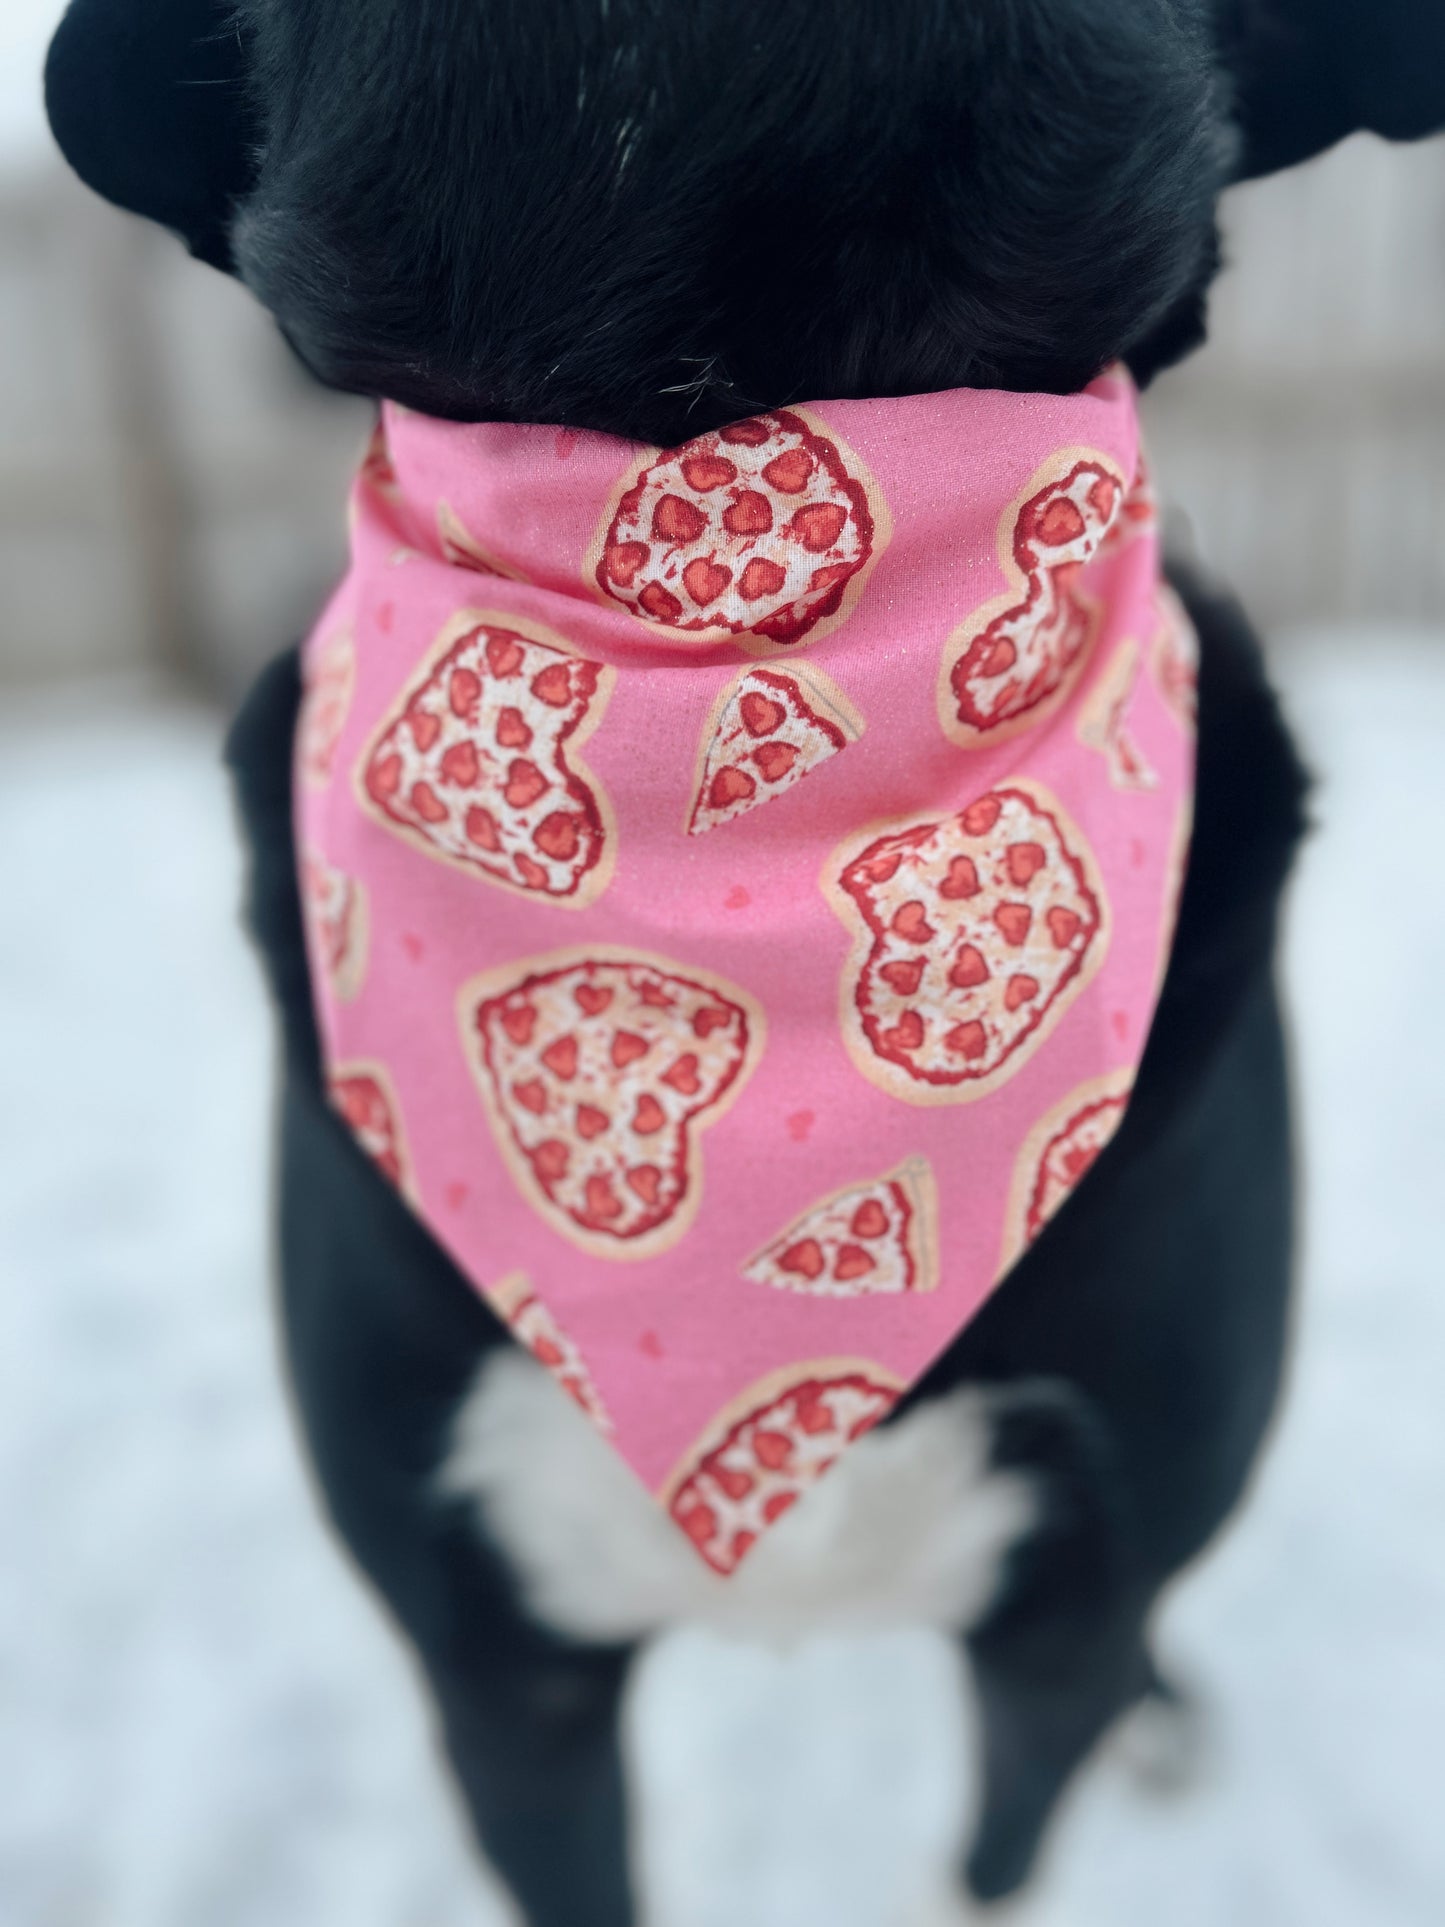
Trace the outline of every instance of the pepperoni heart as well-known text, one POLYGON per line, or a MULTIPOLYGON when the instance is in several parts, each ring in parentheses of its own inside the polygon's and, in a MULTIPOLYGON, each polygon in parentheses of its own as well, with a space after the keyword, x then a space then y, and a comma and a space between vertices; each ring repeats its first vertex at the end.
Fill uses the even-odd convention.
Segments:
POLYGON ((649 1093, 644 1093, 638 1098, 631 1127, 639 1135, 651 1135, 663 1127, 666 1122, 666 1113, 655 1097, 649 1093))
POLYGON ((924 973, 925 962, 922 958, 909 961, 893 961, 881 967, 880 974, 884 981, 901 997, 910 997, 916 993, 924 973))
POLYGON ((380 759, 371 765, 367 773, 367 786, 371 794, 381 799, 393 796, 399 788, 403 766, 401 756, 393 755, 380 759))
POLYGON ((962 812, 961 820, 964 829, 970 836, 985 836, 998 821, 1002 808, 1001 800, 997 796, 989 795, 976 800, 962 812))
POLYGON ((683 572, 683 581, 690 597, 697 606, 704 607, 722 595, 732 581, 732 571, 725 566, 705 558, 696 558, 687 564, 683 572))
POLYGON ((585 1139, 595 1138, 607 1130, 610 1120, 606 1113, 594 1106, 582 1104, 578 1106, 576 1112, 576 1123, 579 1134, 585 1139))
POLYGON ((936 933, 934 927, 928 923, 923 903, 917 900, 909 900, 897 911, 892 920, 891 927, 895 934, 908 942, 922 944, 929 942, 936 933))
POLYGON ((761 744, 753 753, 752 759, 767 783, 777 783, 787 776, 796 761, 798 754, 796 746, 788 743, 777 742, 761 744))
POLYGON ((649 1041, 631 1031, 619 1030, 614 1036, 610 1053, 613 1064, 620 1070, 645 1055, 650 1048, 649 1041))
POLYGON ((580 845, 579 818, 564 812, 554 812, 540 823, 535 833, 535 842, 545 855, 558 862, 569 862, 575 855, 580 845))
POLYGON ((551 707, 566 707, 572 700, 572 681, 568 668, 562 663, 547 666, 532 678, 531 688, 534 695, 541 701, 551 707))
POLYGON ((724 525, 731 533, 744 536, 766 534, 774 527, 772 509, 766 497, 754 491, 747 491, 740 494, 730 503, 723 516, 724 525))
POLYGON ((413 785, 410 795, 411 808, 426 822, 437 823, 447 821, 448 810, 430 786, 422 781, 413 785))
POLYGON ((994 920, 1007 942, 1014 947, 1021 947, 1027 938, 1033 921, 1033 911, 1026 905, 1013 903, 1002 903, 994 911, 994 920))
POLYGON ((515 1084, 512 1088, 513 1095, 518 1103, 535 1115, 543 1115, 547 1106, 547 1096, 545 1087, 539 1080, 529 1080, 515 1084))
POLYGON ((507 1034, 515 1044, 524 1046, 531 1041, 538 1014, 533 1006, 524 1004, 505 1006, 501 1013, 501 1022, 507 1034))
POLYGON ((702 1087, 699 1075, 699 1061, 694 1053, 686 1053, 675 1062, 667 1072, 663 1073, 662 1080, 685 1095, 694 1095, 702 1087))
POLYGON ((720 439, 725 443, 748 446, 762 446, 769 438, 769 431, 762 422, 755 420, 744 420, 727 425, 720 432, 720 439))
POLYGON ((752 797, 756 792, 756 782, 747 772, 729 764, 718 770, 709 788, 708 801, 712 808, 721 810, 752 797))
POLYGON ((753 1438, 753 1450, 760 1463, 769 1468, 775 1469, 785 1464, 792 1454, 792 1442, 784 1433, 759 1428, 753 1438))
POLYGON ((1056 947, 1062 949, 1067 948, 1077 935, 1081 926, 1081 919, 1077 913, 1068 908, 1056 906, 1047 911, 1045 920, 1056 947))
POLYGON ((646 1205, 655 1206, 660 1194, 662 1174, 656 1166, 648 1164, 631 1168, 626 1175, 626 1184, 646 1205))
POLYGON ((595 1175, 587 1178, 584 1189, 587 1214, 595 1221, 604 1223, 620 1215, 624 1209, 606 1176, 595 1175))
POLYGON ((499 746, 508 749, 525 749, 531 746, 534 734, 517 708, 507 707, 502 710, 498 718, 496 736, 499 746))
POLYGON ((762 472, 764 478, 774 489, 787 494, 798 494, 805 488, 814 468, 813 459, 804 448, 793 448, 785 451, 766 464, 762 472))
POLYGON ((976 867, 972 859, 961 854, 951 860, 947 874, 939 887, 941 897, 951 901, 962 900, 977 895, 981 887, 976 867))
POLYGON ((755 690, 746 690, 740 699, 739 713, 745 728, 756 738, 770 735, 785 721, 786 711, 783 705, 755 690))
POLYGON ((1011 1011, 1016 1010, 1037 997, 1040 987, 1036 979, 1024 973, 1020 973, 1010 978, 1005 991, 1005 1006, 1011 1011))
POLYGON ((694 542, 701 536, 707 525, 706 518, 699 508, 675 495, 666 494, 658 502, 654 510, 651 529, 654 539, 675 546, 694 542))
POLYGON ((524 652, 519 642, 513 638, 499 635, 488 636, 485 648, 486 660, 494 676, 500 679, 505 679, 517 673, 524 661, 524 652))
POLYGON ((640 607, 656 620, 664 622, 676 622, 681 616, 683 611, 681 602, 661 584, 656 582, 649 582, 640 593, 638 599, 640 607))
POLYGON ((949 982, 961 989, 972 989, 987 981, 991 975, 986 961, 981 952, 973 944, 963 944, 949 974, 949 982))
POLYGON ((987 1047, 987 1037, 983 1024, 977 1020, 970 1020, 949 1030, 944 1040, 947 1047, 967 1059, 976 1059, 983 1055, 987 1047))
POLYGON ((837 1255, 833 1269, 833 1276, 842 1283, 867 1274, 875 1268, 873 1258, 859 1246, 851 1243, 842 1245, 837 1255))
POLYGON ((609 988, 584 982, 575 987, 574 998, 580 1009, 590 1016, 598 1015, 609 1007, 613 1000, 614 992, 609 988))
POLYGON ((507 803, 514 808, 523 810, 545 793, 549 786, 547 779, 533 762, 523 759, 517 759, 512 763, 504 793, 507 803))
POLYGON ((699 454, 685 458, 682 463, 682 474, 689 487, 703 494, 736 480, 738 471, 734 463, 721 456, 706 454, 699 454))
POLYGON ((869 1239, 881 1237, 888 1230, 888 1216, 882 1204, 876 1199, 867 1199, 859 1206, 852 1219, 850 1227, 855 1237, 869 1239))
POLYGON ((468 788, 475 787, 480 779, 481 767, 475 744, 469 740, 464 740, 452 745, 444 754, 440 763, 440 773, 446 781, 459 787, 468 788))
POLYGON ((1038 541, 1049 547, 1063 546, 1078 541, 1086 532, 1086 524, 1082 514, 1075 504, 1065 496, 1048 503, 1034 519, 1034 528, 1038 541))
POLYGON ((813 1280, 823 1274, 825 1264, 823 1252, 816 1240, 810 1238, 792 1245, 781 1254, 778 1262, 784 1270, 813 1280))
POLYGON ((491 813, 479 806, 472 806, 467 813, 464 826, 469 841, 490 852, 500 852, 503 846, 497 823, 491 813))
POLYGON ((605 565, 607 574, 614 583, 625 589, 631 587, 639 570, 647 560, 648 550, 644 544, 637 542, 624 542, 610 545, 606 552, 605 565))
POLYGON ((1010 845, 1006 854, 1006 865, 1010 878, 1017 887, 1025 887, 1045 864, 1046 856, 1042 846, 1034 842, 1021 842, 1010 845))
POLYGON ((822 553, 833 547, 841 534, 846 521, 846 513, 841 505, 830 503, 809 505, 797 511, 788 526, 789 530, 811 553, 822 553))
POLYGON ((542 1053, 542 1062, 560 1078, 569 1081, 575 1077, 578 1061, 578 1045, 575 1036, 567 1035, 552 1042, 542 1053))
POLYGON ((442 725, 440 719, 426 710, 417 709, 411 712, 408 719, 413 737, 419 750, 424 753, 431 748, 440 734, 442 725))
POLYGON ((786 570, 768 557, 754 557, 746 564, 739 582, 739 592, 744 601, 756 601, 776 594, 783 586, 786 580, 786 570))
POLYGON ((453 714, 465 722, 473 722, 482 692, 481 678, 473 671, 463 666, 452 671, 448 684, 448 701, 453 714))

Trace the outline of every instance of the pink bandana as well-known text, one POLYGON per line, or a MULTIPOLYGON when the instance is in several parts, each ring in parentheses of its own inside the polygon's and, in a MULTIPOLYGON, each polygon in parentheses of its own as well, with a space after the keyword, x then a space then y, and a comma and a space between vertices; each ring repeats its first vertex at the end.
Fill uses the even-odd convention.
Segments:
POLYGON ((317 1006, 334 1102, 362 1144, 516 1334, 590 1414, 718 1573, 731 1572, 755 1540, 952 1342, 1079 1180, 1120 1121, 1153 1014, 1186 855, 1192 786, 1193 664, 1187 621, 1161 584, 1155 512, 1141 470, 1133 388, 1113 374, 1073 398, 970 392, 781 409, 665 452, 551 427, 443 424, 389 405, 353 493, 352 567, 305 651, 307 697, 298 746, 298 828, 317 1006))

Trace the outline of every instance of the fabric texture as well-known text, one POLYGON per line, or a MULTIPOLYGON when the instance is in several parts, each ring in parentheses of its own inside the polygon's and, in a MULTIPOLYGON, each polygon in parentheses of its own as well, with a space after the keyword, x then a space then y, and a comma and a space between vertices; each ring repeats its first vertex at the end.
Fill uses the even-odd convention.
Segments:
POLYGON ((306 696, 295 757, 299 856, 316 1002, 332 1100, 364 1147, 502 1317, 604 1431, 714 1569, 723 1575, 952 1340, 1083 1177, 1122 1119, 1167 960, 1189 838, 1196 664, 1187 618, 1161 581, 1157 525, 1128 378, 1113 372, 1073 398, 968 392, 779 409, 666 452, 552 427, 445 424, 387 405, 352 495, 352 565, 305 649, 306 696))

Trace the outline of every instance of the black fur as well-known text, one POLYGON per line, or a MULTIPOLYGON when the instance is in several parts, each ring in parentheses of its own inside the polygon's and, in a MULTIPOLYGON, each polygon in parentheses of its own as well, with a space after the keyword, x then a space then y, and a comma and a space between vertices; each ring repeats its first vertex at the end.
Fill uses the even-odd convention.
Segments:
MULTIPOLYGON (((668 441, 788 399, 982 385, 1069 391, 1121 353, 1146 377, 1201 337, 1220 183, 1303 158, 1360 125, 1408 138, 1445 121, 1445 10, 1418 0, 733 0, 75 0, 55 43, 47 80, 55 130, 80 173, 115 200, 176 228, 201 257, 242 272, 322 378, 446 415, 540 419, 668 441)), ((1292 1192, 1286 1078, 1272 972, 1278 898, 1301 823, 1303 782, 1242 617, 1228 601, 1181 581, 1203 641, 1197 834, 1175 951, 1128 1119, 1081 1189, 902 1409, 966 1381, 994 1389, 996 1455, 1040 1481, 1048 1506, 970 1647, 985 1725, 985 1805, 967 1872, 981 1896, 1018 1886, 1066 1778, 1118 1712, 1157 1684, 1146 1640, 1159 1588, 1204 1546, 1240 1496, 1275 1401, 1287 1319, 1292 1192)), ((280 1164, 282 1308, 297 1404, 335 1523, 422 1658, 478 1835, 537 1927, 629 1927, 617 1713, 630 1653, 554 1639, 526 1614, 507 1564, 433 1484, 456 1403, 502 1329, 325 1105, 301 932, 290 830, 290 747, 299 690, 294 655, 261 679, 229 749, 253 857, 250 910, 286 1041, 280 1164)))

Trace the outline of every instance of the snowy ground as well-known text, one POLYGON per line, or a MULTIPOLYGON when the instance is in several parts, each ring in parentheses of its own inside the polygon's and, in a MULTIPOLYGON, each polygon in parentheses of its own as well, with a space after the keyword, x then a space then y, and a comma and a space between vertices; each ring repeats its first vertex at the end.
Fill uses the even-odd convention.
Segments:
MULTIPOLYGON (((268 1325, 264 1212, 269 1036, 253 969, 235 931, 236 861, 210 717, 98 690, 80 706, 12 712, 0 729, 0 1919, 17 1927, 495 1927, 505 1917, 473 1869, 429 1749, 405 1660, 317 1526, 278 1398, 268 1325)), ((1205 1780, 1186 1798, 1150 1803, 1106 1763, 1067 1811, 1033 1927, 1431 1927, 1445 1916, 1445 1830, 1438 1825, 1439 1729, 1445 1718, 1445 1427, 1438 1389, 1445 1325, 1438 1243, 1445 1116, 1440 835, 1445 828, 1445 637, 1299 638, 1279 656, 1299 726, 1325 779, 1289 939, 1309 1180, 1306 1309, 1288 1419, 1246 1520, 1171 1607, 1167 1644, 1208 1695, 1214 1732, 1205 1780)), ((642 1681, 636 1720, 660 1927, 886 1927, 954 1837, 966 1793, 950 1657, 929 1637, 821 1645, 784 1660, 684 1638, 658 1651, 642 1681)))

